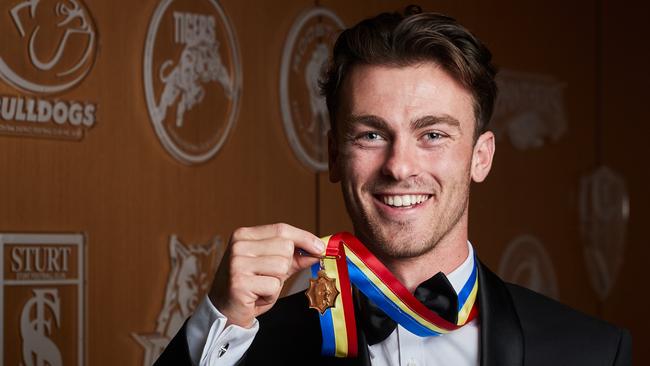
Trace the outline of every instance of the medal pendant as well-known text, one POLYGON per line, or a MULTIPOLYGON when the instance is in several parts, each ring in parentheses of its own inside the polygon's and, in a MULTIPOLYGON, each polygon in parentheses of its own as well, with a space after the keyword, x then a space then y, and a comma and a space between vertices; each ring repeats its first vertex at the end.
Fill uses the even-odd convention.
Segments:
POLYGON ((310 279, 310 285, 306 292, 306 295, 309 300, 309 307, 318 310, 321 315, 329 308, 335 307, 335 302, 339 292, 336 287, 336 279, 329 278, 324 270, 320 270, 317 275, 317 279, 310 279))

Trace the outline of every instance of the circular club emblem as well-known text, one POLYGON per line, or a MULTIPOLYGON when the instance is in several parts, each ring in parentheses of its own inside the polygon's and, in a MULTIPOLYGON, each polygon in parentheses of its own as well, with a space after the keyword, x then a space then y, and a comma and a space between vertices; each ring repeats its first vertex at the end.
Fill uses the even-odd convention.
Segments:
POLYGON ((330 10, 316 6, 304 12, 297 18, 288 35, 284 48, 281 66, 280 87, 281 109, 285 130, 291 146, 301 161, 309 167, 317 171, 327 170, 327 133, 329 129, 329 117, 324 97, 320 95, 319 80, 320 76, 326 64, 337 34, 345 26, 340 18, 330 10))
POLYGON ((0 23, 0 42, 3 46, 0 55, 0 77, 13 86, 25 92, 44 94, 60 93, 77 85, 88 73, 92 67, 96 54, 97 37, 94 23, 87 9, 81 0, 29 0, 13 1, 1 1, 0 9, 3 19, 0 23))
POLYGON ((506 281, 520 285, 553 298, 558 299, 559 295, 556 278, 552 263, 550 258, 542 243, 535 237, 528 235, 523 235, 516 238, 508 245, 501 259, 499 266, 499 275, 506 281))
POLYGON ((608 167, 602 166, 595 171, 581 179, 580 202, 580 215, 585 257, 590 278, 593 287, 602 301, 606 299, 615 283, 624 260, 625 246, 625 239, 629 216, 629 198, 623 177, 608 167))
POLYGON ((152 123, 162 144, 173 157, 186 164, 201 163, 213 157, 224 143, 237 117, 241 87, 241 73, 238 48, 233 29, 219 4, 214 0, 179 1, 162 0, 153 14, 146 40, 144 58, 144 82, 147 105, 152 123))

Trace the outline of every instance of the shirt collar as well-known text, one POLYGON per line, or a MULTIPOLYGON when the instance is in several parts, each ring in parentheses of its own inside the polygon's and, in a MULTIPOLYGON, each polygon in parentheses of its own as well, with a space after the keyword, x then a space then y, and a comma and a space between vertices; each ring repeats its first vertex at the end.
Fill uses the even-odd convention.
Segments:
POLYGON ((473 269, 475 265, 474 252, 473 247, 469 241, 467 241, 468 251, 468 255, 464 262, 450 273, 446 275, 449 281, 457 294, 459 293, 469 279, 473 269))

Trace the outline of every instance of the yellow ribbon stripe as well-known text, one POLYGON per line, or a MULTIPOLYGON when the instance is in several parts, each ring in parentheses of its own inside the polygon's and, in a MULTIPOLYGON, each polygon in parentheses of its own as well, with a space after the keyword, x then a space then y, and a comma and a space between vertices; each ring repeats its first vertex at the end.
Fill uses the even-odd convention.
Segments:
POLYGON ((478 289, 478 276, 477 276, 471 292, 464 304, 458 315, 457 325, 464 325, 467 321, 476 298, 478 289))
MULTIPOLYGON (((346 252, 347 258, 358 267, 377 288, 405 313, 409 315, 419 323, 429 329, 438 333, 449 333, 449 330, 438 327, 420 316, 412 310, 379 279, 356 255, 352 250, 347 249, 346 252)), ((467 301, 466 305, 474 302, 467 301)), ((474 290, 473 296, 476 295, 474 290)))
MULTIPOLYGON (((343 309, 342 296, 338 295, 335 301, 335 307, 329 309, 331 313, 335 336, 336 352, 336 357, 346 357, 348 348, 347 341, 347 333, 344 313, 343 309)), ((336 279, 336 287, 340 295, 341 291, 336 261, 332 260, 324 260, 324 268, 328 277, 336 279)))
MULTIPOLYGON (((335 341, 336 357, 347 357, 348 349, 347 338, 347 334, 342 297, 340 294, 335 301, 335 307, 328 309, 331 313, 334 332, 335 341)), ((324 259, 323 262, 324 269, 328 277, 335 279, 336 289, 341 293, 339 277, 336 261, 334 260, 324 259)), ((320 239, 327 245, 331 235, 320 239)), ((324 251, 321 255, 325 255, 324 251)))

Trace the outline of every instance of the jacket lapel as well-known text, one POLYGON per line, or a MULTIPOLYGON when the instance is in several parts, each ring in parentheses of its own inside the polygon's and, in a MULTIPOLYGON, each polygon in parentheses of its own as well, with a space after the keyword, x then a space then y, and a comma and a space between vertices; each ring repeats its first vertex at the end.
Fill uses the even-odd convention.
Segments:
POLYGON ((518 366, 523 365, 524 355, 524 345, 521 325, 509 293, 504 282, 500 279, 479 261, 478 269, 479 281, 479 308, 480 330, 480 366, 518 366))
MULTIPOLYGON (((521 325, 509 293, 504 282, 479 261, 478 265, 479 285, 480 355, 480 366, 522 366, 524 358, 524 346, 521 325)), ((371 366, 367 343, 361 329, 361 325, 357 323, 358 335, 358 346, 359 354, 357 358, 349 359, 329 357, 323 359, 322 364, 328 366, 371 366)))
POLYGON ((358 361, 357 365, 362 366, 371 366, 369 353, 367 341, 365 337, 364 333, 357 319, 357 325, 358 347, 358 355, 357 359, 358 361))
POLYGON ((370 359, 368 352, 368 346, 362 331, 359 331, 358 334, 358 356, 355 358, 347 358, 325 357, 321 358, 323 359, 322 365, 327 366, 371 366, 370 359))
MULTIPOLYGON (((480 354, 480 366, 522 366, 524 358, 524 346, 521 325, 509 293, 504 282, 479 261, 478 265, 479 285, 480 354)), ((355 359, 327 358, 323 365, 332 366, 356 365, 363 366, 371 366, 367 343, 361 329, 361 325, 357 324, 358 329, 359 355, 355 359)))

